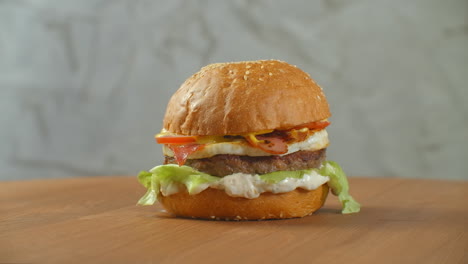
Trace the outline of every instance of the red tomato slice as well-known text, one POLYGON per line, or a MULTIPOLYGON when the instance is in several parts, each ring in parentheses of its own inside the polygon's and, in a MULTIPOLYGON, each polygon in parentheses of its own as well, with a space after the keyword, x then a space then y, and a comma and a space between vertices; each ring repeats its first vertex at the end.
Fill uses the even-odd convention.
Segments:
POLYGON ((196 137, 192 136, 176 136, 166 135, 168 136, 163 136, 155 137, 157 143, 162 144, 179 144, 192 143, 196 142, 196 137))
POLYGON ((288 149, 288 146, 284 139, 280 137, 271 137, 263 136, 260 135, 255 137, 259 140, 258 142, 254 142, 248 137, 246 137, 247 141, 254 147, 260 148, 266 152, 273 154, 283 154, 287 153, 288 149))
POLYGON ((325 128, 330 125, 330 122, 328 121, 316 121, 318 122, 313 122, 302 125, 295 127, 295 129, 308 128, 312 130, 320 130, 325 128))
POLYGON ((203 144, 189 144, 185 145, 166 145, 174 152, 174 156, 179 166, 180 166, 184 165, 189 155, 199 150, 203 149, 205 145, 203 144))

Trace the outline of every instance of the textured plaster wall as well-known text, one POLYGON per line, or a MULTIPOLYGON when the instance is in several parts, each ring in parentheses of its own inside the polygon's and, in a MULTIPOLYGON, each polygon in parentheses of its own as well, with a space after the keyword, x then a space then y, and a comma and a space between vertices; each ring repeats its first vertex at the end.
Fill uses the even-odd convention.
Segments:
POLYGON ((329 158, 340 162, 349 174, 355 176, 390 176, 468 179, 468 0, 411 0, 235 1, 50 1, 0 0, 0 179, 15 179, 120 174, 135 174, 142 169, 148 169, 162 161, 160 147, 153 142, 153 134, 159 131, 167 100, 184 80, 204 65, 213 62, 276 58, 290 62, 310 73, 325 90, 333 113, 329 130, 332 143, 328 153, 329 158))

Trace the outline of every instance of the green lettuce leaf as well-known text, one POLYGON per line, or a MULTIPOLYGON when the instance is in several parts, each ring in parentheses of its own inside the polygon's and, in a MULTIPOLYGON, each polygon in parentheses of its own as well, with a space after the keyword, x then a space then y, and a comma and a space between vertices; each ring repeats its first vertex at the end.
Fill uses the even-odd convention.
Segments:
POLYGON ((151 179, 152 173, 144 171, 141 171, 138 176, 138 179, 141 184, 146 188, 150 188, 151 184, 151 179))
POLYGON ((360 204, 354 200, 352 196, 349 193, 349 186, 346 175, 341 168, 336 162, 330 161, 325 161, 322 165, 321 169, 319 170, 319 174, 330 177, 328 184, 331 189, 333 194, 337 196, 342 204, 342 214, 356 213, 360 211, 360 204))
POLYGON ((147 193, 138 201, 138 204, 143 205, 152 205, 157 199, 161 187, 166 187, 172 184, 177 183, 185 185, 190 195, 193 194, 197 187, 198 187, 202 184, 206 184, 213 183, 221 178, 213 176, 198 171, 188 166, 180 166, 173 164, 168 164, 166 165, 156 166, 148 172, 143 171, 138 174, 138 179, 141 184, 148 189, 147 193))
POLYGON ((144 205, 151 205, 155 203, 156 202, 160 187, 157 181, 157 177, 153 177, 153 174, 149 172, 143 171, 141 171, 138 176, 139 181, 143 186, 147 188, 147 190, 146 194, 142 197, 140 199, 137 204, 144 205))
MULTIPOLYGON (((150 205, 155 203, 160 192, 161 187, 165 188, 173 184, 184 184, 190 194, 193 194, 201 185, 206 184, 208 185, 221 179, 220 177, 216 177, 196 170, 187 166, 180 166, 173 164, 155 166, 150 172, 141 171, 137 178, 141 184, 148 189, 147 193, 137 202, 141 205, 150 205)), ((336 162, 326 161, 320 169, 316 169, 292 171, 281 171, 260 175, 259 176, 262 180, 268 183, 273 184, 277 183, 287 178, 300 178, 314 170, 323 176, 328 176, 330 180, 328 184, 332 191, 339 199, 343 207, 342 213, 345 214, 359 212, 360 206, 349 194, 349 185, 345 174, 336 162)))
POLYGON ((313 170, 311 169, 307 170, 289 171, 278 171, 266 174, 260 175, 259 176, 263 181, 268 183, 273 184, 277 183, 287 178, 301 178, 306 174, 310 173, 313 170))

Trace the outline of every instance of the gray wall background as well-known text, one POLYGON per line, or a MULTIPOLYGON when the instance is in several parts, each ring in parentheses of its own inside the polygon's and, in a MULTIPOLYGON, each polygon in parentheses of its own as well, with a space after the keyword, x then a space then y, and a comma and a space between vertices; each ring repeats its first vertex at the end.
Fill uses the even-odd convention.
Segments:
POLYGON ((339 162, 351 176, 392 176, 453 179, 468 179, 468 0, 396 0, 240 1, 53 1, 3 0, 0 6, 0 180, 97 175, 135 175, 139 170, 148 169, 162 161, 160 147, 153 141, 153 135, 159 131, 167 100, 183 81, 205 64, 216 62, 275 58, 297 65, 309 73, 324 88, 332 109, 329 158, 339 162))

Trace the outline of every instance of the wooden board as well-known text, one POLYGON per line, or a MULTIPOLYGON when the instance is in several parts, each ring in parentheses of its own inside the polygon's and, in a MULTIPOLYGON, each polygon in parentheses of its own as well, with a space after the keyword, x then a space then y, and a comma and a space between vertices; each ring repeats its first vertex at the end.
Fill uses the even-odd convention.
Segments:
POLYGON ((144 207, 134 205, 144 191, 134 177, 93 177, 71 179, 0 182, 0 263, 157 263, 192 262, 217 263, 221 262, 280 263, 468 263, 468 182, 379 178, 375 179, 350 178, 352 195, 363 204, 362 213, 351 215, 340 215, 337 198, 330 195, 325 207, 312 216, 300 219, 285 220, 240 222, 206 221, 174 218, 166 214, 159 205, 144 207))

